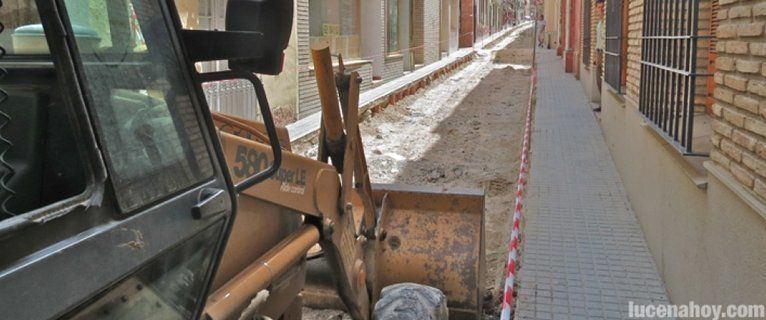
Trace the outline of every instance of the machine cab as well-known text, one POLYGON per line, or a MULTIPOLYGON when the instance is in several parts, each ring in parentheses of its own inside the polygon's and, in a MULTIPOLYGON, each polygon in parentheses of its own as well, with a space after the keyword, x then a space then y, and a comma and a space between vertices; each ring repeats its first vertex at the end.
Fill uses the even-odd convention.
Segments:
POLYGON ((172 1, 146 0, 21 0, 2 3, 0 21, 5 27, 0 36, 4 54, 0 59, 0 227, 0 309, 6 319, 93 318, 144 319, 185 319, 198 317, 233 218, 236 197, 200 86, 191 79, 193 64, 188 62, 178 35, 178 21, 172 1))

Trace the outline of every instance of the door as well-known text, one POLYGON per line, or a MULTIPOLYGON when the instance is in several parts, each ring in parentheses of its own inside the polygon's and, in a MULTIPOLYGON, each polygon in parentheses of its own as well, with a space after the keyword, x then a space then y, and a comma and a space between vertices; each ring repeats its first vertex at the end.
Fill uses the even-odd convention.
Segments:
MULTIPOLYGON (((78 158, 72 164, 82 163, 81 179, 54 179, 59 175, 40 174, 49 190, 65 190, 68 184, 81 184, 71 195, 23 212, 17 212, 0 222, 0 297, 0 308, 7 319, 47 319, 63 316, 81 319, 104 317, 143 319, 190 319, 198 316, 233 217, 233 188, 215 136, 209 114, 182 58, 176 31, 180 24, 167 2, 147 0, 92 0, 85 6, 76 1, 28 1, 23 6, 33 8, 41 23, 19 26, 14 31, 39 30, 38 36, 50 43, 50 48, 37 47, 38 53, 18 61, 40 60, 32 64, 48 71, 24 73, 29 79, 18 77, 3 81, 49 81, 48 87, 38 86, 40 93, 18 92, 13 103, 26 103, 30 109, 39 105, 67 111, 61 118, 41 117, 39 129, 45 132, 66 127, 74 142, 70 148, 53 154, 42 147, 43 169, 72 157, 78 158), (38 99, 24 99, 51 91, 59 93, 38 99)), ((62 145, 61 136, 44 136, 42 145, 62 145)), ((15 68, 24 62, 13 63, 2 59, 3 67, 15 68)), ((25 47, 25 43, 16 41, 14 49, 25 47)), ((35 86, 24 84, 25 90, 37 90, 35 86)), ((62 172, 68 172, 67 166, 59 166, 62 172)))

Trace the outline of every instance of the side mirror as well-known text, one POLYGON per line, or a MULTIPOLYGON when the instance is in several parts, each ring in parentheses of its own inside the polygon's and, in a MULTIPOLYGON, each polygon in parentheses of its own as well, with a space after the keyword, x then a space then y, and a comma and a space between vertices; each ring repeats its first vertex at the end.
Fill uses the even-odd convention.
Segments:
POLYGON ((293 0, 228 0, 226 10, 226 31, 192 30, 183 30, 182 34, 189 58, 194 62, 221 60, 228 60, 230 69, 234 71, 273 75, 279 74, 282 70, 284 58, 284 50, 287 48, 292 31, 293 15, 293 0))
POLYGON ((229 59, 229 65, 232 70, 247 70, 257 73, 273 75, 279 74, 282 70, 284 59, 284 51, 288 45, 292 30, 294 0, 229 0, 226 9, 226 31, 235 31, 257 32, 263 35, 262 52, 260 57, 248 59, 229 59))
POLYGON ((281 164, 282 151, 263 84, 255 74, 277 75, 283 70, 284 51, 287 47, 292 30, 293 12, 293 0, 229 0, 226 9, 226 31, 192 30, 180 30, 188 58, 193 62, 228 60, 230 70, 206 73, 194 73, 194 79, 199 83, 236 79, 248 80, 253 86, 272 150, 273 162, 269 167, 239 182, 235 187, 237 191, 241 192, 274 175, 278 170, 281 164))

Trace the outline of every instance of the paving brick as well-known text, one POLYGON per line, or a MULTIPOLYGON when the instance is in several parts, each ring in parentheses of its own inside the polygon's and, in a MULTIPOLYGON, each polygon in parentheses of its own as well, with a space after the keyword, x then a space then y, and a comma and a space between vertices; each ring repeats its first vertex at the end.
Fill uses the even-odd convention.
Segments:
POLYGON ((721 146, 721 150, 729 157, 736 161, 741 161, 742 153, 742 149, 738 147, 735 143, 727 139, 723 139, 720 144, 721 146))
POLYGON ((737 107, 755 114, 759 113, 759 107, 760 103, 759 100, 750 97, 745 95, 736 95, 734 98, 733 104, 737 107))
POLYGON ((728 87, 734 89, 738 91, 746 91, 747 87, 748 79, 744 77, 736 75, 731 74, 724 76, 724 84, 728 87))
POLYGON ((766 97, 766 81, 764 81, 752 80, 748 82, 747 89, 748 91, 759 95, 763 97, 766 97))
MULTIPOLYGON (((724 43, 726 43, 725 50, 726 53, 737 54, 747 54, 748 52, 748 43, 743 41, 728 41, 724 43)), ((723 43, 724 42, 719 42, 719 44, 723 43)))
POLYGON ((757 60, 737 60, 736 65, 736 70, 743 73, 757 73, 760 71, 761 67, 761 61, 757 60))
POLYGON ((518 277, 520 284, 516 307, 516 319, 627 319, 628 301, 642 301, 646 303, 669 303, 665 289, 654 265, 643 235, 602 135, 579 83, 564 74, 562 65, 552 50, 539 50, 538 55, 539 75, 531 160, 532 165, 528 190, 524 232, 525 243, 522 253, 522 266, 518 277), (534 282, 534 289, 527 290, 529 282, 534 282))
POLYGON ((744 168, 738 163, 732 162, 730 165, 731 172, 736 179, 741 183, 749 188, 753 187, 755 177, 751 172, 744 168))
POLYGON ((731 18, 737 18, 750 17, 752 13, 751 7, 749 6, 737 6, 730 9, 729 8, 728 17, 731 18))
POLYGON ((756 143, 758 142, 758 138, 755 137, 750 134, 743 132, 739 130, 733 130, 732 140, 739 145, 751 151, 754 151, 756 143))
POLYGON ((717 31, 716 36, 719 38, 724 39, 733 38, 737 36, 737 32, 738 26, 737 24, 726 24, 724 25, 720 25, 717 31))
POLYGON ((753 22, 755 23, 741 24, 738 26, 738 30, 737 32, 740 37, 748 37, 761 36, 763 33, 765 22, 753 22))
POLYGON ((735 59, 731 57, 720 57, 716 59, 716 68, 720 70, 727 71, 729 71, 734 70, 735 66, 735 59))
POLYGON ((754 5, 753 8, 753 15, 756 16, 765 16, 766 14, 766 2, 761 2, 759 3, 754 5))
POLYGON ((721 152, 717 149, 712 149, 710 155, 711 159, 717 163, 727 168, 730 166, 731 160, 727 157, 721 152))
POLYGON ((764 198, 766 198, 766 182, 760 179, 756 179, 754 183, 754 191, 760 196, 764 198))
POLYGON ((766 56, 766 43, 750 43, 750 50, 753 55, 762 56, 766 56))

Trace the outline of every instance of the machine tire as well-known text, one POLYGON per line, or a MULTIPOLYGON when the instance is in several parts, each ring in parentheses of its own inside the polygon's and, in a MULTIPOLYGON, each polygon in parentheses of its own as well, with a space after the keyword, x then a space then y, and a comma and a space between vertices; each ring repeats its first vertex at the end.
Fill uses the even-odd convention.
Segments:
POLYGON ((422 319, 439 320, 447 320, 448 316, 447 299, 441 290, 433 287, 412 283, 400 283, 385 287, 382 291, 380 297, 374 308, 373 315, 373 320, 393 320, 397 319, 406 320, 418 320, 422 319))

